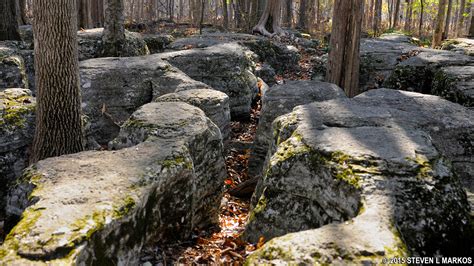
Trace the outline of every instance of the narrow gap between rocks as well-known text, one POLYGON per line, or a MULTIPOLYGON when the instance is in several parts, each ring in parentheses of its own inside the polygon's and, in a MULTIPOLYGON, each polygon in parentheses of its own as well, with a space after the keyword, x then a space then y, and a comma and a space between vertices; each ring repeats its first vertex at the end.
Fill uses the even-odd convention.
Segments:
POLYGON ((255 136, 261 108, 261 100, 260 95, 252 106, 250 119, 245 121, 231 121, 231 132, 229 144, 225 151, 225 158, 227 171, 228 175, 224 182, 225 192, 221 202, 221 212, 219 216, 219 228, 212 228, 209 230, 195 231, 191 238, 171 243, 156 243, 145 247, 141 256, 141 262, 143 265, 206 264, 219 264, 223 263, 242 264, 247 256, 257 249, 257 246, 240 240, 239 236, 244 230, 249 213, 250 205, 250 199, 238 198, 230 195, 229 190, 250 179, 248 175, 248 162, 250 154, 250 149, 255 136))

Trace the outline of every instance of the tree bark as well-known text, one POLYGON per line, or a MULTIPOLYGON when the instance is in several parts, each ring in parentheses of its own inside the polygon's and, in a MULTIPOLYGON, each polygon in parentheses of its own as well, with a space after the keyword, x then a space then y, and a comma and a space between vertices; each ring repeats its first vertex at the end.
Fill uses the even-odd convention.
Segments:
POLYGON ((306 29, 306 19, 307 1, 305 0, 300 0, 299 15, 298 24, 298 28, 301 29, 306 29))
POLYGON ((228 29, 229 25, 229 16, 228 9, 227 0, 222 0, 223 8, 223 14, 224 20, 223 24, 225 29, 228 29))
POLYGON ((425 5, 424 0, 420 0, 420 12, 419 23, 419 27, 418 32, 419 30, 419 36, 422 36, 423 32, 424 15, 424 7, 425 5))
POLYGON ((328 82, 336 84, 343 88, 349 97, 355 97, 359 92, 359 78, 360 58, 359 54, 361 29, 363 13, 363 0, 335 0, 333 15, 333 25, 331 34, 330 45, 331 49, 329 53, 328 64, 326 79, 328 82))
POLYGON ((17 11, 16 0, 1 0, 0 3, 0 41, 5 40, 20 40, 21 38, 19 34, 18 25, 17 11))
POLYGON ((449 35, 449 31, 451 18, 452 8, 452 0, 448 0, 448 6, 446 16, 445 24, 443 34, 443 39, 447 39, 449 35))
POLYGON ((412 28, 411 24, 412 24, 413 7, 413 3, 412 0, 407 0, 406 3, 407 4, 406 11, 405 22, 404 29, 406 32, 410 32, 412 28))
POLYGON ((469 31, 469 37, 472 37, 470 38, 474 37, 474 14, 472 15, 471 16, 471 21, 469 31))
POLYGON ((292 9, 293 5, 293 0, 287 0, 286 3, 286 8, 285 25, 288 27, 292 27, 292 25, 293 15, 292 17, 293 11, 292 9))
POLYGON ((382 0, 375 0, 374 18, 373 27, 374 35, 377 36, 380 34, 381 30, 382 11, 382 0))
POLYGON ((400 15, 400 8, 401 0, 396 0, 394 9, 393 24, 393 28, 397 28, 398 26, 399 19, 400 15))
POLYGON ((464 15, 465 9, 466 3, 465 5, 465 0, 460 0, 460 3, 458 17, 458 21, 456 25, 456 35, 458 36, 462 36, 464 31, 464 19, 465 21, 464 15))
POLYGON ((443 39, 443 35, 444 25, 446 18, 446 8, 447 0, 440 0, 439 2, 438 13, 436 21, 436 23, 433 36, 432 46, 433 48, 437 47, 441 45, 443 39))
POLYGON ((285 31, 281 27, 281 12, 282 0, 267 0, 266 4, 265 9, 257 25, 253 28, 253 32, 256 32, 268 37, 272 37, 275 35, 285 35, 285 31), (272 24, 272 34, 265 28, 267 21, 271 18, 272 24))
POLYGON ((103 40, 102 56, 121 56, 125 39, 124 16, 123 14, 124 6, 123 0, 105 0, 105 18, 103 40))
POLYGON ((77 13, 75 0, 57 0, 53 6, 50 0, 35 0, 33 7, 35 16, 33 28, 35 37, 35 62, 37 95, 36 128, 31 161, 35 162, 50 157, 79 152, 83 150, 83 140, 81 116, 81 102, 79 84, 78 51, 77 42, 77 13))

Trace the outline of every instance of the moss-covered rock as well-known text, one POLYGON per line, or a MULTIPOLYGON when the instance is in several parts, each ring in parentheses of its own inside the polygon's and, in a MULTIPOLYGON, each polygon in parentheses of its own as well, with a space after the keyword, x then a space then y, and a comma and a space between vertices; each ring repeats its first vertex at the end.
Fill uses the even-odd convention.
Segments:
POLYGON ((121 137, 132 139, 127 148, 116 151, 91 151, 43 160, 29 168, 10 196, 9 204, 11 210, 20 210, 26 207, 19 222, 10 232, 0 250, 0 263, 11 265, 47 265, 54 264, 69 265, 73 264, 98 265, 124 264, 131 265, 137 264, 139 251, 147 241, 159 239, 177 239, 190 236, 193 230, 217 224, 225 168, 222 155, 222 140, 218 128, 197 108, 184 103, 170 103, 152 103, 141 108, 133 117, 141 123, 125 123, 121 137), (175 115, 169 116, 169 111, 175 115))
POLYGON ((433 96, 382 89, 367 92, 353 99, 338 99, 295 107, 292 113, 277 118, 273 123, 274 137, 267 159, 265 174, 257 186, 249 221, 243 237, 256 243, 262 235, 266 240, 273 239, 248 259, 248 264, 277 263, 381 263, 383 258, 406 256, 465 255, 469 254, 472 243, 468 238, 469 226, 469 205, 464 188, 470 191, 463 181, 472 179, 472 172, 467 173, 459 167, 453 167, 452 161, 463 164, 465 169, 472 169, 473 161, 465 160, 473 144, 463 142, 464 135, 474 133, 473 111, 433 96), (443 134, 443 130, 449 130, 449 135, 443 134))
POLYGON ((31 91, 24 89, 7 89, 0 92, 0 184, 0 197, 1 201, 0 208, 0 213, 4 212, 6 193, 12 182, 19 176, 27 164, 27 152, 33 138, 35 119, 35 109, 36 103, 35 98, 31 96, 31 91))
POLYGON ((474 66, 453 66, 449 67, 445 67, 441 68, 434 74, 433 85, 431 91, 432 94, 441 96, 442 97, 453 102, 455 102, 468 107, 474 107, 474 66))

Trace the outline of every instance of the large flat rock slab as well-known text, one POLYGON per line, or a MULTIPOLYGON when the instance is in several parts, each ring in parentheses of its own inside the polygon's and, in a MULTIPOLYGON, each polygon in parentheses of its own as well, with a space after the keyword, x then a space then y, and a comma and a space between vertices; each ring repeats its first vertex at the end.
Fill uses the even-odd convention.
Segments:
POLYGON ((421 256, 469 254, 472 241, 469 236, 470 206, 465 192, 472 191, 472 172, 459 169, 472 169, 472 142, 468 141, 474 132, 474 113, 468 109, 435 96, 384 89, 368 91, 353 99, 336 99, 299 106, 289 114, 277 118, 273 123, 274 139, 268 156, 264 175, 257 187, 253 200, 253 208, 243 237, 256 242, 260 236, 270 239, 275 238, 249 258, 249 263, 328 263, 340 259, 347 263, 356 263, 380 261, 386 257, 421 256))
POLYGON ((432 87, 432 94, 438 95, 453 102, 455 102, 471 108, 474 107, 474 65, 467 66, 452 66, 442 67, 435 72, 432 87))
POLYGON ((273 140, 272 123, 278 116, 286 114, 292 111, 294 107, 317 101, 323 101, 338 98, 346 98, 345 94, 342 89, 336 85, 328 83, 315 81, 288 81, 284 84, 280 85, 275 85, 266 91, 262 98, 262 108, 255 139, 251 154, 251 159, 249 162, 249 174, 253 176, 261 175, 263 168, 266 155, 273 140))
POLYGON ((20 221, 10 233, 0 251, 1 264, 18 265, 46 265, 57 264, 66 265, 119 264, 132 265, 138 263, 139 250, 149 239, 189 237, 193 229, 205 227, 217 223, 219 205, 225 168, 222 155, 222 140, 219 130, 200 109, 184 103, 151 103, 138 110, 124 127, 119 140, 123 149, 112 151, 92 151, 43 160, 29 169, 10 196, 9 209, 11 214, 19 213, 25 208, 20 221), (130 142, 120 142, 126 138, 130 142))
POLYGON ((208 85, 215 89, 225 93, 230 97, 230 102, 231 114, 233 118, 248 118, 250 115, 251 105, 252 101, 258 93, 257 80, 253 73, 255 67, 254 54, 243 46, 235 43, 226 43, 200 49, 194 49, 158 54, 154 55, 168 62, 182 71, 192 78, 208 85))

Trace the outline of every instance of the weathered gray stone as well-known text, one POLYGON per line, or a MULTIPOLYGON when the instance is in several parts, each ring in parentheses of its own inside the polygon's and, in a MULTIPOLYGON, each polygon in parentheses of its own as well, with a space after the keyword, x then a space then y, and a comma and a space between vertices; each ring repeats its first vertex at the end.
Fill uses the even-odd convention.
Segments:
MULTIPOLYGON (((100 57, 100 51, 102 43, 103 28, 93 28, 95 29, 90 29, 78 31, 79 57, 79 61, 100 57)), ((123 55, 126 56, 139 56, 146 55, 150 53, 147 46, 145 42, 139 33, 132 32, 126 31, 124 36, 126 37, 124 46, 123 55)))
POLYGON ((209 86, 191 79, 183 73, 155 55, 150 56, 123 58, 101 58, 88 60, 80 62, 80 69, 83 105, 83 113, 88 116, 91 124, 90 136, 100 144, 104 144, 111 140, 118 134, 120 126, 133 112, 143 105, 162 95, 180 90, 209 88, 209 86))
POLYGON ((121 147, 128 146, 120 151, 85 152, 43 160, 28 170, 23 177, 23 181, 10 196, 9 209, 12 213, 18 213, 25 207, 21 220, 8 236, 0 251, 1 264, 16 265, 93 265, 97 264, 134 265, 138 263, 139 251, 148 240, 157 239, 188 237, 195 228, 202 228, 217 222, 225 168, 222 155, 222 142, 218 128, 197 108, 184 103, 150 103, 139 109, 125 125, 117 142, 121 147), (125 146, 122 140, 127 140, 125 146))
POLYGON ((270 86, 272 86, 276 84, 276 74, 275 70, 269 65, 267 64, 257 65, 255 72, 255 75, 259 78, 261 78, 264 82, 270 86))
POLYGON ((255 140, 253 148, 251 152, 251 159, 249 162, 249 174, 253 176, 257 176, 262 174, 265 158, 273 138, 272 129, 272 123, 278 116, 286 114, 292 111, 295 106, 306 104, 317 101, 323 101, 338 98, 346 98, 344 92, 336 85, 328 83, 315 81, 288 81, 282 85, 276 85, 267 90, 263 96, 262 101, 262 109, 260 117, 255 140))
POLYGON ((454 39, 447 40, 443 43, 442 48, 444 50, 448 50, 454 52, 465 54, 470 56, 474 56, 474 39, 462 38, 458 38, 454 39))
POLYGON ((195 89, 191 90, 185 90, 174 93, 164 95, 154 100, 157 102, 173 102, 182 101, 197 107, 204 111, 208 118, 218 126, 222 134, 223 140, 227 140, 229 138, 231 117, 230 118, 229 98, 227 95, 219 91, 208 89, 195 89))
POLYGON ((474 107, 474 66, 449 66, 440 68, 434 75, 431 92, 431 94, 438 95, 453 102, 455 102, 468 107, 474 107))
POLYGON ((299 106, 291 113, 274 120, 274 137, 264 177, 259 183, 254 196, 259 201, 251 212, 248 225, 244 234, 246 238, 256 242, 261 235, 267 239, 293 232, 314 229, 281 237, 271 241, 249 258, 249 263, 326 263, 339 260, 343 263, 376 262, 388 257, 429 256, 448 254, 468 254, 471 243, 469 236, 469 203, 460 181, 472 179, 473 173, 463 173, 451 165, 453 161, 473 170, 472 141, 467 141, 474 133, 474 112, 468 109, 433 96, 385 89, 368 91, 353 99, 338 99, 299 106))
POLYGON ((28 81, 26 71, 25 61, 20 54, 18 49, 10 43, 0 43, 0 90, 6 88, 23 88, 28 89, 28 81))
POLYGON ((151 54, 159 53, 164 51, 174 40, 174 38, 172 35, 160 34, 147 34, 143 36, 143 38, 147 45, 151 54))
POLYGON ((298 68, 298 62, 301 56, 298 50, 293 46, 283 44, 275 40, 260 36, 246 34, 226 33, 210 33, 197 36, 193 36, 176 40, 169 47, 170 49, 181 50, 192 48, 204 48, 225 43, 234 43, 236 42, 247 47, 258 56, 261 62, 269 64, 278 74, 282 74, 286 70, 290 70, 298 68))
POLYGON ((398 89, 419 92, 429 94, 433 93, 432 88, 432 84, 434 75, 441 67, 474 65, 474 60, 469 56, 448 51, 420 48, 418 52, 407 58, 399 63, 389 77, 384 83, 385 86, 394 89, 398 89))
POLYGON ((5 205, 5 196, 11 182, 21 175, 22 170, 26 167, 28 161, 27 155, 28 147, 31 143, 33 138, 35 117, 34 115, 35 105, 35 99, 31 96, 31 92, 26 89, 7 89, 0 92, 0 213, 3 213, 5 205))
POLYGON ((255 67, 254 58, 254 54, 244 47, 235 43, 225 43, 206 48, 186 50, 159 54, 155 54, 181 70, 192 78, 205 83, 215 89, 223 92, 229 96, 230 102, 231 114, 233 118, 246 118, 250 116, 251 104, 258 91, 257 80, 253 73, 255 67))

